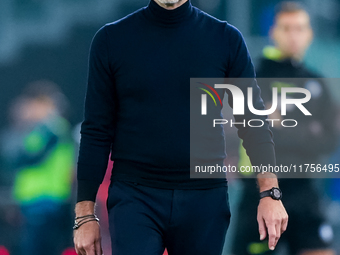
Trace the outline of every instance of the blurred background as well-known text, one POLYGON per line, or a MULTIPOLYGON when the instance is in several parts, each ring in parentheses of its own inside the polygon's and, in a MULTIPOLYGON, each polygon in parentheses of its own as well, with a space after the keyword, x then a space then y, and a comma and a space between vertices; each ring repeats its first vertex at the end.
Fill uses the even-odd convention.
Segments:
MULTIPOLYGON (((116 20, 148 4, 149 0, 0 0, 0 128, 1 132, 0 149, 0 255, 43 254, 74 254, 72 241, 73 209, 75 201, 75 189, 74 185, 76 157, 79 138, 79 125, 83 117, 83 105, 86 87, 88 56, 91 40, 95 33, 102 25, 116 20), (53 233, 54 243, 50 244, 49 236, 53 233), (47 180, 55 180, 46 186, 47 180)), ((268 34, 273 22, 275 6, 282 1, 276 0, 191 0, 193 5, 222 20, 226 20, 237 27, 244 36, 255 65, 261 56, 264 47, 272 44, 268 34)), ((304 59, 305 66, 327 78, 339 78, 340 70, 340 0, 305 0, 301 2, 309 12, 314 33, 314 39, 304 59)), ((328 180, 314 180, 313 183, 321 195, 320 208, 324 212, 325 222, 333 228, 324 230, 331 241, 329 246, 340 253, 340 188, 328 180), (333 187, 330 193, 329 184, 333 187)), ((233 218, 226 240, 224 254, 230 254, 236 227, 236 221, 244 183, 236 179, 230 182, 230 200, 233 218)), ((98 213, 102 219, 104 254, 109 254, 110 249, 109 240, 105 226, 105 194, 108 183, 108 174, 98 195, 98 213)), ((238 162, 239 141, 235 134, 228 145, 228 153, 232 162, 238 162)), ((336 82, 328 85, 331 96, 338 108, 340 99, 340 87, 336 82)), ((339 152, 335 149, 324 162, 340 162, 339 152)), ((277 254, 287 254, 287 250, 283 248, 277 250, 277 254)), ((252 254, 262 254, 256 251, 252 254)))

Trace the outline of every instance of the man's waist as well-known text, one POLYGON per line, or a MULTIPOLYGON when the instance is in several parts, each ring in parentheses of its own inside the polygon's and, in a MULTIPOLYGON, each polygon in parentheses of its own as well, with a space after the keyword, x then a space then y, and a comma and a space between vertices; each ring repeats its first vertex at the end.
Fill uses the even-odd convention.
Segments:
POLYGON ((169 189, 178 188, 188 189, 201 188, 209 188, 226 185, 226 178, 190 178, 190 165, 184 166, 185 167, 171 168, 161 167, 125 160, 115 160, 113 166, 111 180, 117 179, 118 180, 122 180, 131 181, 143 184, 148 186, 152 186, 162 188, 171 188, 169 189))

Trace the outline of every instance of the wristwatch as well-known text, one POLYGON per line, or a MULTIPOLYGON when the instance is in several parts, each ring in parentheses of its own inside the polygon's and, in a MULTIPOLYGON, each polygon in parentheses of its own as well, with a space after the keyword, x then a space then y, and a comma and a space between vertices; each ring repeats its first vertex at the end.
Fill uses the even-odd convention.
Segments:
POLYGON ((279 188, 275 187, 274 187, 271 189, 267 190, 260 193, 260 199, 261 199, 265 197, 270 197, 275 200, 281 200, 282 196, 282 192, 279 188))

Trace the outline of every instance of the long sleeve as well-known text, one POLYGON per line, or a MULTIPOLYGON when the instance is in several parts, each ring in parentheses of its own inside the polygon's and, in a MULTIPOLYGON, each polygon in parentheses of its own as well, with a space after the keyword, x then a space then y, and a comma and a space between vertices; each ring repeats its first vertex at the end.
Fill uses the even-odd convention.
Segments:
MULTIPOLYGON (((269 123, 265 120, 268 116, 258 116, 249 111, 246 98, 244 107, 245 111, 244 115, 234 115, 235 121, 238 122, 242 122, 245 120, 246 125, 240 124, 235 125, 238 130, 238 136, 243 140, 242 144, 246 151, 253 166, 266 165, 275 165, 276 163, 274 145, 272 132, 269 128, 269 123), (261 127, 251 127, 247 125, 249 119, 260 119, 264 121, 264 125, 261 127)), ((248 87, 252 87, 253 91, 253 105, 256 110, 263 110, 265 107, 261 95, 261 91, 256 81, 254 67, 246 45, 242 35, 238 29, 230 25, 229 28, 229 38, 230 46, 229 44, 230 59, 227 77, 234 81, 242 91, 245 96, 248 94, 247 89, 248 87)), ((228 90, 228 103, 232 108, 232 95, 228 90)))
POLYGON ((114 81, 110 67, 108 41, 107 33, 104 25, 95 35, 92 41, 90 50, 89 59, 88 79, 86 96, 85 101, 85 105, 84 120, 81 127, 81 140, 78 159, 77 176, 78 185, 77 190, 77 202, 85 200, 95 201, 97 192, 100 185, 103 180, 107 167, 113 135, 115 110, 114 89, 114 81))

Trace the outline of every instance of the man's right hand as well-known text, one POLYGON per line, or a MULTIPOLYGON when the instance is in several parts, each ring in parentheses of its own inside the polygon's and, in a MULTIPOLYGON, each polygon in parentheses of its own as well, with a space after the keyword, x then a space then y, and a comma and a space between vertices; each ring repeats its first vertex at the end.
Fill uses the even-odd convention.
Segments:
MULTIPOLYGON (((80 226, 78 229, 74 230, 74 244, 77 255, 102 255, 102 254, 100 227, 97 221, 90 221, 80 226)), ((84 216, 85 215, 94 214, 94 202, 90 201, 83 201, 77 203, 75 209, 76 217, 84 216)))

